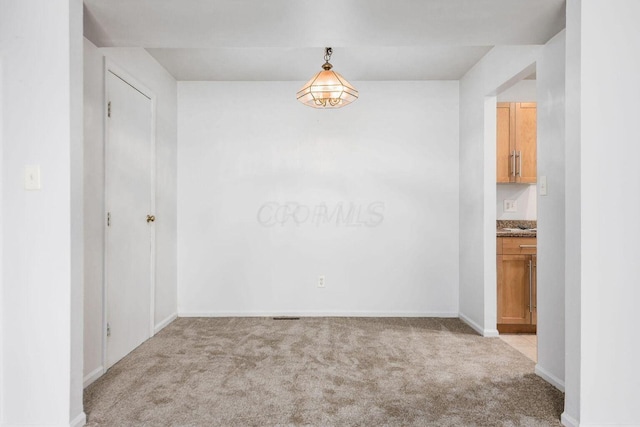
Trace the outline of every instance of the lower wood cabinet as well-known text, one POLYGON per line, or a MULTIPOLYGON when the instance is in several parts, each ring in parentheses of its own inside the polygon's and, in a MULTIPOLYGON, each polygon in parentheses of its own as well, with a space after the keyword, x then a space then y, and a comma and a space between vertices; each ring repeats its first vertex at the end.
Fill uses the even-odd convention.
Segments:
POLYGON ((536 288, 536 267, 537 263, 536 250, 536 237, 502 237, 497 239, 497 326, 500 333, 535 332, 537 323, 536 288))

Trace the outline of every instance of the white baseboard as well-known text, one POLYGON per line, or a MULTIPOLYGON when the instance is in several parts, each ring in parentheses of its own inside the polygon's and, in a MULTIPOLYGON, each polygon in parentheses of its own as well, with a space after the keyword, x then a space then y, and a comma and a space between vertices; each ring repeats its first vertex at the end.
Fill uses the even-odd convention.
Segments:
POLYGON ((459 313, 459 319, 465 323, 473 329, 479 334, 483 336, 484 336, 484 329, 479 325, 475 322, 462 313, 459 313))
POLYGON ((69 426, 72 427, 81 427, 85 425, 86 423, 86 415, 83 411, 75 418, 70 422, 69 426))
MULTIPOLYGON (((86 425, 86 413, 82 412, 69 422, 68 427, 81 427, 86 425)), ((67 424, 63 423, 57 424, 28 424, 29 427, 66 427, 67 424)), ((2 427, 22 427, 26 426, 26 424, 2 424, 2 427)))
POLYGON ((87 387, 103 375, 105 371, 102 365, 90 373, 85 376, 83 380, 83 387, 85 388, 87 387))
POLYGON ((580 427, 580 425, 579 421, 574 418, 566 413, 567 412, 563 412, 561 416, 561 422, 564 426, 569 427, 580 427))
POLYGON ((498 337, 499 335, 497 329, 485 329, 483 328, 471 319, 462 313, 459 313, 458 317, 465 323, 473 329, 479 334, 484 337, 498 337))
POLYGON ((177 313, 174 313, 163 320, 157 324, 156 325, 154 329, 154 335, 161 331, 164 328, 178 317, 177 313))
POLYGON ((425 317, 448 318, 457 318, 459 313, 449 312, 266 312, 184 312, 180 311, 177 317, 275 317, 279 316, 296 317, 425 317))
POLYGON ((499 333, 497 329, 485 329, 483 333, 483 336, 489 338, 494 338, 499 337, 499 333))
POLYGON ((565 389, 564 381, 561 380, 557 377, 547 371, 538 364, 536 364, 535 369, 535 373, 543 379, 555 387, 559 390, 564 393, 565 389))

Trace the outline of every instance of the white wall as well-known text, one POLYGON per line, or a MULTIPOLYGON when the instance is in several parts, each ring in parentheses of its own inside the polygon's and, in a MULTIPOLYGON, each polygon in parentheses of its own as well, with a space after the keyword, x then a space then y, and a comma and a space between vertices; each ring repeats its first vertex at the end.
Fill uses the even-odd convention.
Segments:
POLYGON ((102 220, 104 213, 104 169, 103 116, 104 82, 103 75, 104 57, 88 40, 84 39, 84 202, 85 267, 84 272, 84 376, 94 378, 102 374, 102 343, 103 311, 102 298, 103 258, 102 254, 104 243, 102 220))
POLYGON ((498 220, 537 220, 537 197, 536 186, 532 184, 522 184, 511 183, 507 184, 496 184, 496 214, 498 220), (516 212, 508 212, 504 211, 504 200, 514 200, 518 203, 516 212))
POLYGON ((640 93, 640 82, 637 78, 640 32, 636 29, 640 16, 640 3, 634 0, 600 1, 581 2, 579 11, 573 1, 569 3, 569 20, 580 18, 580 28, 570 27, 568 31, 579 31, 567 45, 572 61, 579 58, 579 73, 574 63, 566 79, 577 79, 579 100, 573 98, 570 105, 579 108, 579 122, 572 115, 570 125, 573 139, 579 126, 579 153, 566 153, 578 158, 570 161, 579 163, 581 183, 579 204, 580 242, 567 238, 567 250, 580 251, 579 295, 572 286, 567 303, 580 301, 579 320, 570 319, 579 325, 581 351, 577 360, 575 352, 567 356, 567 364, 580 364, 579 405, 579 425, 640 425, 640 408, 638 404, 638 394, 640 387, 640 366, 638 362, 640 343, 637 339, 637 305, 639 300, 640 254, 640 224, 637 213, 640 209, 640 180, 637 169, 637 160, 640 156, 637 129, 640 106, 633 95, 640 93), (612 232, 612 227, 620 227, 623 232, 612 232))
POLYGON ((577 427, 579 425, 581 406, 581 356, 582 352, 581 321, 582 298, 581 293, 581 235, 582 231, 581 218, 581 189, 582 185, 581 172, 581 32, 581 0, 567 0, 566 18, 565 99, 565 225, 566 230, 565 237, 565 404, 562 420, 564 425, 577 427))
POLYGON ((494 48, 473 67, 460 81, 460 267, 460 317, 485 336, 496 336, 496 270, 495 263, 496 243, 495 226, 497 197, 495 180, 496 134, 496 95, 533 72, 540 46, 505 46, 494 48))
POLYGON ((536 80, 521 80, 498 94, 497 99, 498 102, 537 102, 537 85, 536 80))
POLYGON ((546 44, 541 52, 537 67, 539 98, 537 109, 538 131, 538 176, 547 176, 547 195, 539 195, 537 244, 538 246, 537 281, 538 319, 538 360, 536 368, 537 373, 561 389, 564 389, 565 335, 565 155, 565 32, 563 31, 546 44))
POLYGON ((70 354, 71 372, 70 419, 79 425, 85 422, 86 417, 83 411, 83 351, 84 343, 83 339, 84 249, 84 212, 83 207, 84 193, 83 189, 84 185, 83 179, 84 171, 83 159, 84 149, 83 126, 83 48, 82 44, 83 14, 82 0, 72 0, 69 13, 70 41, 70 58, 69 79, 71 83, 70 94, 70 166, 71 246, 71 290, 70 294, 71 304, 70 308, 71 342, 70 354))
POLYGON ((175 318, 177 311, 176 216, 177 162, 177 87, 175 79, 142 48, 98 48, 85 38, 84 42, 85 102, 85 244, 86 248, 85 269, 85 352, 84 366, 85 386, 102 374, 102 320, 103 312, 102 293, 104 269, 103 265, 104 173, 104 61, 104 56, 112 61, 152 91, 157 98, 156 161, 156 272, 155 315, 156 331, 175 318))
POLYGON ((78 220, 82 213, 81 172, 82 72, 80 68, 82 52, 77 41, 81 39, 82 2, 78 0, 52 2, 43 0, 33 1, 5 0, 0 5, 0 55, 2 59, 2 124, 2 218, 3 224, 2 247, 2 374, 1 391, 2 425, 37 425, 58 426, 81 425, 84 421, 79 380, 82 376, 81 302, 82 288, 82 222, 78 220), (24 191, 24 165, 41 166, 42 190, 24 191))
MULTIPOLYGON (((3 86, 4 82, 2 64, 2 56, 0 53, 0 165, 3 165, 3 130, 3 86)), ((3 167, 0 167, 0 242, 4 242, 3 227, 3 223, 2 219, 3 215, 2 203, 3 193, 3 182, 4 178, 3 167)), ((3 332, 2 315, 0 315, 0 385, 3 384, 3 345, 3 332)), ((3 308, 3 269, 2 265, 3 259, 3 245, 0 243, 0 308, 3 308)), ((3 418, 3 404, 4 400, 3 395, 3 387, 0 386, 0 423, 3 418)), ((2 49, 2 44, 0 44, 0 49, 2 49)), ((2 9, 0 6, 0 12, 2 9)))
POLYGON ((362 96, 356 103, 339 110, 322 111, 303 106, 295 101, 296 82, 179 82, 178 216, 179 315, 268 315, 272 314, 437 315, 457 316, 458 309, 458 82, 354 82, 362 96), (330 214, 341 204, 347 213, 350 202, 362 210, 358 219, 370 225, 359 225, 357 216, 346 220, 314 221, 324 203, 330 214), (268 201, 283 206, 301 205, 297 225, 292 219, 270 226, 272 207, 268 201), (326 276, 326 289, 317 289, 318 275, 326 276), (311 211, 307 220, 305 206, 311 211))

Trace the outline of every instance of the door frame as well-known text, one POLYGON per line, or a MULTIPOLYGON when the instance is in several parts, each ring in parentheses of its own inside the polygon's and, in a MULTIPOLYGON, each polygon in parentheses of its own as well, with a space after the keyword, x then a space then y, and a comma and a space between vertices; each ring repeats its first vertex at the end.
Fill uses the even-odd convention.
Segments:
MULTIPOLYGON (((150 174, 151 192, 150 196, 151 204, 151 214, 155 215, 156 205, 156 163, 157 159, 156 146, 156 115, 157 99, 155 93, 149 89, 129 73, 108 58, 104 56, 104 106, 103 117, 104 133, 103 158, 104 162, 103 233, 103 261, 102 306, 102 360, 103 372, 108 371, 107 360, 108 287, 108 242, 107 215, 109 180, 107 163, 108 159, 107 153, 109 146, 108 105, 109 99, 109 73, 113 74, 149 99, 151 103, 151 157, 150 174)), ((150 233, 150 287, 149 291, 150 303, 149 336, 153 338, 155 327, 155 302, 156 272, 156 228, 154 224, 150 233)))
MULTIPOLYGON (((484 260, 485 274, 483 280, 484 310, 482 327, 479 331, 480 334, 486 337, 496 337, 500 335, 497 329, 497 296, 496 227, 497 214, 496 210, 497 190, 496 186, 497 126, 496 112, 498 94, 518 83, 537 70, 537 58, 484 96, 484 163, 486 183, 484 190, 483 208, 485 213, 483 224, 483 232, 485 245, 484 260)), ((539 193, 535 198, 539 200, 539 193)))

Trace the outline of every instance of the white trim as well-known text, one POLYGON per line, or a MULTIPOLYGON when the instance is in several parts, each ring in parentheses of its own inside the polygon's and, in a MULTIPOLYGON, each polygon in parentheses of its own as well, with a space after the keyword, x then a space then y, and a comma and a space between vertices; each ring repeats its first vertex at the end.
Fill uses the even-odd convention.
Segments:
POLYGON ((179 312, 177 317, 272 317, 283 316, 306 317, 405 317, 457 318, 459 313, 449 312, 319 312, 312 311, 306 312, 272 312, 268 311, 260 312, 251 311, 245 312, 209 312, 179 312))
MULTIPOLYGON (((0 420, 3 420, 4 408, 4 398, 2 385, 4 384, 3 375, 4 377, 3 368, 4 365, 3 360, 3 338, 5 333, 3 327, 2 316, 0 316, 0 420)), ((3 197, 3 174, 0 174, 0 242, 4 241, 3 214, 3 205, 2 201, 3 197)), ((0 170, 4 170, 3 159, 3 102, 0 102, 0 170)), ((1 271, 3 271, 3 245, 0 243, 0 310, 4 310, 4 299, 3 294, 4 290, 1 271)), ((3 100, 3 67, 2 58, 0 55, 0 100, 3 100)))
POLYGON ((177 313, 174 313, 163 320, 156 325, 154 329, 154 335, 161 331, 164 328, 172 322, 178 317, 177 313))
POLYGON ((93 371, 86 375, 83 380, 83 387, 85 388, 87 387, 99 378, 105 373, 103 366, 100 366, 93 371))
POLYGON ((567 412, 563 412, 561 416, 561 422, 564 426, 571 427, 580 427, 580 425, 579 421, 574 418, 566 413, 567 412))
POLYGON ((459 313, 458 318, 472 328, 479 334, 484 337, 491 337, 491 338, 500 336, 497 329, 484 329, 478 324, 474 321, 462 313, 459 313))
POLYGON ((483 334, 483 337, 490 338, 495 338, 499 337, 499 331, 496 329, 485 329, 483 334))
POLYGON ((564 382, 557 377, 547 371, 538 364, 536 364, 535 369, 535 373, 540 377, 555 387, 559 390, 564 393, 565 391, 565 386, 564 382))
MULTIPOLYGON (((156 215, 156 171, 157 163, 156 140, 157 118, 156 114, 157 108, 157 99, 154 93, 150 97, 151 103, 151 153, 150 178, 151 194, 150 205, 151 215, 156 215)), ((150 302, 150 337, 155 336, 155 299, 156 277, 156 223, 152 222, 150 229, 150 302)))
MULTIPOLYGON (((108 294, 107 285, 108 235, 106 213, 109 206, 108 199, 108 180, 107 153, 109 136, 108 132, 109 126, 107 118, 107 106, 109 102, 109 96, 108 73, 112 74, 125 82, 150 100, 151 104, 151 183, 150 205, 152 214, 155 214, 156 196, 156 160, 157 156, 156 149, 156 120, 157 98, 154 92, 149 89, 121 67, 105 56, 104 61, 104 95, 103 99, 104 143, 104 201, 103 236, 104 240, 103 263, 103 308, 103 314, 102 365, 108 369, 107 356, 107 322, 108 318, 107 307, 107 300, 108 294)), ((149 337, 153 337, 155 333, 155 248, 155 227, 150 230, 151 257, 150 262, 150 304, 149 337)))
POLYGON ((483 329, 480 335, 494 337, 498 336, 497 329, 497 296, 496 222, 497 214, 496 210, 497 190, 496 182, 497 143, 497 96, 495 92, 484 96, 483 102, 484 106, 483 122, 484 146, 483 173, 485 177, 484 192, 484 203, 483 207, 484 215, 483 232, 484 230, 483 255, 484 266, 483 277, 483 290, 484 300, 482 304, 483 313, 480 319, 485 327, 491 326, 495 329, 490 332, 483 329))
POLYGON ((155 94, 127 71, 118 65, 109 58, 105 56, 105 74, 110 71, 145 96, 151 100, 155 98, 155 94))
POLYGON ((109 100, 108 79, 108 71, 109 63, 106 57, 103 57, 103 100, 103 109, 102 113, 103 121, 103 181, 104 185, 103 192, 103 235, 102 286, 102 343, 102 367, 107 366, 107 325, 108 321, 107 310, 107 283, 108 275, 107 271, 108 247, 107 240, 108 236, 106 222, 107 224, 107 204, 108 200, 107 189, 107 154, 108 132, 108 113, 107 108, 109 100))
POLYGON ((72 420, 69 425, 71 427, 81 427, 85 425, 86 423, 86 413, 82 412, 72 420))
POLYGON ((479 325, 468 317, 462 313, 459 313, 459 319, 469 326, 481 335, 484 335, 484 329, 479 325))

